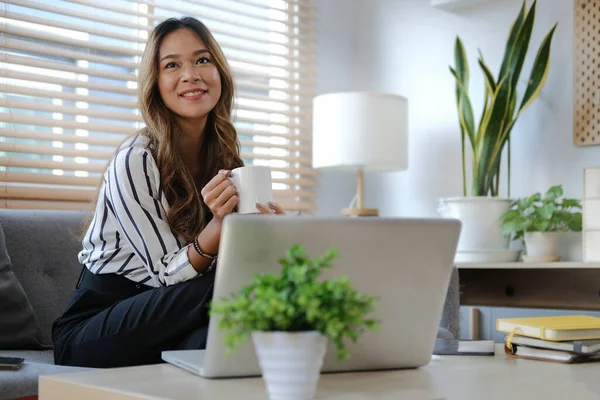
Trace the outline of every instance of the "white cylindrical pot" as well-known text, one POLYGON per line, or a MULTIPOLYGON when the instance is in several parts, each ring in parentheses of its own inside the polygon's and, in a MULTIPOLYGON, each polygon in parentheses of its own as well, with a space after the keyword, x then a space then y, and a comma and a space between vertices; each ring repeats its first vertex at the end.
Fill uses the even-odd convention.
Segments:
POLYGON ((462 226, 457 251, 494 250, 508 250, 510 242, 510 237, 504 235, 502 231, 502 224, 499 218, 508 211, 512 202, 509 198, 485 197, 481 197, 464 197, 442 198, 438 199, 438 206, 437 210, 441 217, 460 219, 462 226))
POLYGON ((556 256, 558 249, 558 237, 557 232, 525 232, 524 237, 527 255, 531 257, 539 257, 556 256))
POLYGON ((314 400, 327 345, 327 338, 319 332, 313 331, 306 332, 254 332, 252 337, 262 374, 270 400, 314 400))

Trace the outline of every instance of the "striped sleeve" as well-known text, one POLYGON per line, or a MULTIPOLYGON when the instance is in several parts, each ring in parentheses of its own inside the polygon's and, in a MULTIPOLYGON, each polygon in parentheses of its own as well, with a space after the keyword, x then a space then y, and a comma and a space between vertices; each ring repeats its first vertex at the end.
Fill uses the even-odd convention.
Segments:
POLYGON ((166 220, 158 199, 159 193, 159 174, 158 169, 148 150, 135 146, 121 149, 112 160, 107 171, 106 178, 105 193, 109 208, 121 235, 121 239, 127 242, 137 256, 144 264, 151 278, 160 286, 167 286, 191 279, 199 275, 189 261, 186 246, 181 247, 166 220))

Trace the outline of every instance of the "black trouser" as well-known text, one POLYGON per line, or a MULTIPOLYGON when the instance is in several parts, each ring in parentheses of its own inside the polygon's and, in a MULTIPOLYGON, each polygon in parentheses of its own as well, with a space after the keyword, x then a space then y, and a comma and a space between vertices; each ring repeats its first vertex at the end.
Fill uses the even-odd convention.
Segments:
POLYGON ((208 304, 212 297, 214 272, 169 287, 151 288, 136 283, 116 274, 95 275, 84 267, 82 275, 64 314, 53 323, 53 336, 55 351, 54 356, 56 365, 65 365, 104 368, 161 363, 161 351, 180 349, 203 349, 206 345, 208 322, 208 304))

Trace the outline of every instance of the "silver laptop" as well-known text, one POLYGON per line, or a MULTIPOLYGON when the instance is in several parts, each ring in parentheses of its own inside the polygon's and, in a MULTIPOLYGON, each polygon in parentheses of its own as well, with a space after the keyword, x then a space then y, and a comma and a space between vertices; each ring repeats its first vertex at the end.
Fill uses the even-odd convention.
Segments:
MULTIPOLYGON (((346 274, 360 291, 380 298, 374 315, 380 322, 380 330, 365 332, 356 343, 346 342, 352 357, 343 361, 337 361, 334 346, 329 345, 322 371, 329 372, 416 368, 427 364, 431 358, 448 287, 460 230, 460 222, 451 219, 359 218, 331 218, 280 216, 232 215, 224 220, 214 288, 214 300, 227 297, 249 283, 255 273, 279 273, 281 267, 278 262, 293 244, 301 244, 311 257, 321 257, 331 246, 339 251, 339 257, 334 260, 333 268, 324 272, 323 278, 346 274)), ((260 376, 261 373, 251 340, 239 347, 234 355, 226 355, 222 341, 225 333, 218 328, 219 319, 213 315, 210 319, 206 350, 163 351, 163 360, 206 378, 260 376)))

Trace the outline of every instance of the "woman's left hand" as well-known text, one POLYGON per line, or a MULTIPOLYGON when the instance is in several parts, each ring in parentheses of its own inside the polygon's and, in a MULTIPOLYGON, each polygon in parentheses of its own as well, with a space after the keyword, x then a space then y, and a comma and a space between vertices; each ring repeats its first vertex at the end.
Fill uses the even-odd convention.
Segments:
POLYGON ((274 202, 269 202, 268 204, 264 205, 260 203, 257 203, 256 206, 257 210, 262 214, 271 214, 284 215, 286 214, 283 208, 278 204, 274 202))

